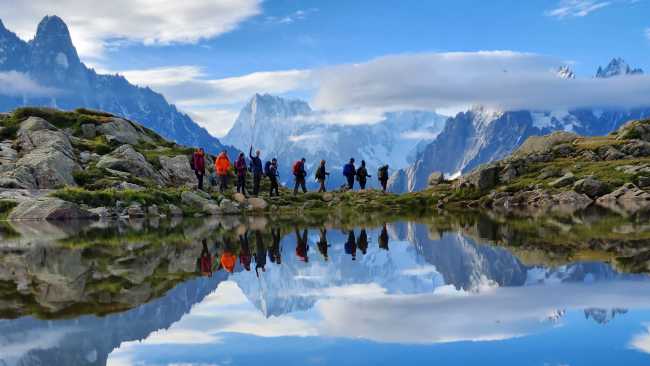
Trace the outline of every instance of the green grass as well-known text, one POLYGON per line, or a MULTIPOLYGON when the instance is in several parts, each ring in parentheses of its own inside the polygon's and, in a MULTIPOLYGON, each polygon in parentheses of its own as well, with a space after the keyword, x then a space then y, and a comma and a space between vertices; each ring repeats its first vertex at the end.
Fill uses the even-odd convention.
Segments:
POLYGON ((96 207, 107 206, 111 207, 115 206, 116 201, 121 201, 127 204, 134 203, 138 203, 142 205, 160 205, 169 203, 176 204, 180 204, 180 191, 172 189, 123 190, 107 189, 92 191, 81 188, 65 188, 52 193, 53 196, 61 199, 79 204, 86 204, 92 207, 96 207))

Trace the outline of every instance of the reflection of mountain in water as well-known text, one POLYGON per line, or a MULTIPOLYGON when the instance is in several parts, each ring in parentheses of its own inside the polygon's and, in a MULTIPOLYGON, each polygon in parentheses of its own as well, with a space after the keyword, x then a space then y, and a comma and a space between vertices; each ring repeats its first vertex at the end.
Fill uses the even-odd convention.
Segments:
POLYGON ((0 365, 105 365, 109 354, 123 342, 143 339, 152 332, 161 329, 166 329, 189 311, 193 305, 203 300, 226 277, 222 273, 210 278, 199 278, 185 282, 172 289, 163 297, 122 313, 112 314, 104 317, 84 316, 74 319, 56 321, 56 327, 50 321, 26 317, 13 320, 0 320, 0 365))
POLYGON ((599 308, 590 308, 584 310, 585 319, 592 319, 599 324, 606 324, 613 320, 616 316, 625 314, 629 311, 627 309, 619 308, 614 308, 610 310, 599 308))

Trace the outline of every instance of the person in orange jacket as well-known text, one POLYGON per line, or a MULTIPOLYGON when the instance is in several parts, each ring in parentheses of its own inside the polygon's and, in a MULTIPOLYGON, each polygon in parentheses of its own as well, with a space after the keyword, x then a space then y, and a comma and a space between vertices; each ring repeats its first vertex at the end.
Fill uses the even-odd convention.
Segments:
POLYGON ((216 159, 214 164, 216 173, 219 181, 220 191, 223 194, 227 188, 229 171, 231 167, 231 164, 227 154, 226 149, 220 153, 216 159))

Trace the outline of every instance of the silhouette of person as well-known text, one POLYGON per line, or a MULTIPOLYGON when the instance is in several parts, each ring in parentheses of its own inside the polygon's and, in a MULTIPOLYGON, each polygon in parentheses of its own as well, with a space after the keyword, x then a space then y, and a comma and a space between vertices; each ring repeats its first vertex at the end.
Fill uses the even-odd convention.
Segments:
POLYGON ((258 278, 259 276, 259 268, 265 273, 265 268, 267 257, 267 251, 266 247, 263 242, 262 234, 259 230, 255 232, 256 236, 255 257, 256 267, 255 265, 255 271, 258 278))
POLYGON ((388 246, 389 240, 386 223, 384 223, 380 234, 378 238, 378 242, 379 248, 389 251, 389 248, 388 246))
POLYGON ((217 271, 223 268, 227 273, 233 273, 236 264, 237 258, 233 252, 232 247, 230 243, 228 238, 224 238, 224 247, 221 254, 220 263, 217 271))
POLYGON ((281 263, 281 247, 280 243, 281 239, 281 233, 280 228, 271 228, 272 241, 273 241, 270 251, 270 256, 271 262, 280 265, 281 263))
POLYGON ((251 262, 252 258, 249 244, 248 239, 248 233, 245 231, 243 235, 239 235, 240 245, 240 262, 246 271, 251 271, 251 262))
POLYGON ((362 228, 361 230, 357 241, 359 249, 360 249, 363 255, 365 255, 367 251, 368 245, 368 240, 367 233, 365 228, 362 228))
POLYGON ((348 238, 345 244, 345 250, 346 254, 350 254, 352 257, 352 261, 356 260, 356 248, 357 248, 355 236, 353 230, 350 230, 348 234, 348 238))
POLYGON ((202 249, 199 259, 198 257, 199 269, 201 275, 211 277, 213 273, 213 257, 209 251, 207 244, 207 239, 202 239, 202 249))
POLYGON ((307 229, 303 229, 302 235, 301 236, 297 227, 295 230, 297 240, 296 251, 296 255, 298 259, 307 263, 309 261, 308 254, 309 247, 307 243, 307 233, 308 235, 307 229))
POLYGON ((328 259, 328 251, 329 245, 327 239, 327 232, 326 228, 322 227, 324 228, 320 228, 320 234, 318 243, 318 248, 320 252, 323 256, 326 262, 328 259))

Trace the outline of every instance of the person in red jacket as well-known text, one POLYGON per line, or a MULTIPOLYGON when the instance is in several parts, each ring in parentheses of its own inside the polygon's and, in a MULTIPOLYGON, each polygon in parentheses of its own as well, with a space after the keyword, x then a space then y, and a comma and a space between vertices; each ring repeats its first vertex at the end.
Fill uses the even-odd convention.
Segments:
POLYGON ((246 189, 246 183, 247 165, 244 153, 240 153, 235 163, 235 168, 237 175, 237 192, 247 196, 246 189))
POLYGON ((203 182, 205 174, 205 154, 203 149, 199 148, 193 153, 192 158, 192 167, 195 173, 198 183, 198 189, 203 191, 203 182))

